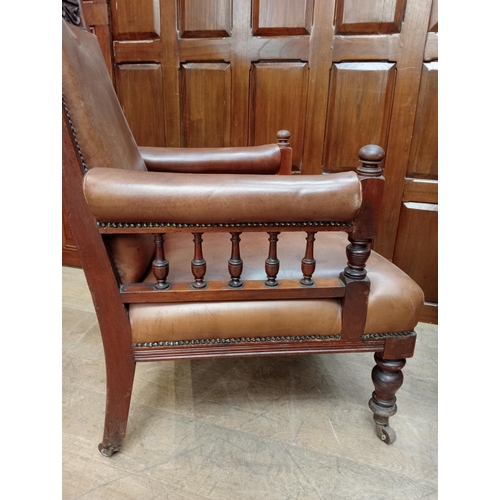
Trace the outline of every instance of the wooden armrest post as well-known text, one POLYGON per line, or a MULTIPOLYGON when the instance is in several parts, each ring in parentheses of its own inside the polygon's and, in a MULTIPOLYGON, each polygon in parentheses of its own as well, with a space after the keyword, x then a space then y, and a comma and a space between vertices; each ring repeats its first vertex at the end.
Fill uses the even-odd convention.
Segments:
POLYGON ((367 313, 368 297, 370 289, 370 282, 366 270, 366 264, 371 252, 371 246, 376 235, 380 213, 385 180, 382 175, 383 171, 381 165, 385 156, 384 150, 380 147, 375 145, 367 145, 360 149, 359 158, 361 165, 356 169, 362 188, 362 205, 355 219, 352 233, 348 237, 350 243, 346 249, 348 264, 340 276, 341 281, 345 284, 346 292, 342 306, 342 338, 348 340, 358 340, 364 333, 367 313))
POLYGON ((278 146, 280 147, 281 155, 281 164, 277 175, 290 175, 292 172, 292 149, 290 145, 289 140, 291 135, 289 131, 285 130, 281 130, 277 132, 278 146))

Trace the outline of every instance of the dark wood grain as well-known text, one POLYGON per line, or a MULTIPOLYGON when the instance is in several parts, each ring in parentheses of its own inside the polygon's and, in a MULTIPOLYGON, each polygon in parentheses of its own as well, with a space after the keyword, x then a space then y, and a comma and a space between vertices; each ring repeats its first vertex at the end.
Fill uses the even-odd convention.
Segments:
POLYGON ((203 233, 197 233, 193 233, 194 251, 194 256, 191 262, 191 269, 193 276, 196 280, 190 286, 196 289, 201 289, 206 288, 207 284, 204 280, 204 275, 205 277, 207 267, 205 259, 203 257, 202 244, 203 240, 202 237, 203 233))
POLYGON ((188 63, 181 66, 181 89, 182 95, 181 99, 182 113, 182 146, 189 147, 219 147, 230 146, 230 136, 231 72, 230 64, 223 63, 188 63))
POLYGON ((345 62, 333 65, 329 100, 328 117, 326 132, 324 170, 331 172, 357 169, 358 163, 357 153, 361 147, 367 144, 378 144, 385 149, 393 102, 393 91, 395 82, 396 68, 394 64, 382 62, 345 62))
POLYGON ((156 283, 154 287, 159 290, 170 288, 170 284, 166 281, 168 276, 169 268, 169 262, 165 259, 164 250, 163 243, 164 245, 164 233, 154 233, 155 249, 155 258, 152 263, 153 273, 156 279, 156 283))
POLYGON ((406 178, 403 195, 402 202, 416 202, 437 204, 438 200, 438 183, 436 180, 416 179, 406 178))
POLYGON ((122 64, 117 66, 116 77, 116 89, 129 125, 139 146, 165 146, 163 92, 163 83, 162 68, 160 64, 122 64), (136 91, 141 88, 141 92, 136 91))
POLYGON ((405 0, 372 0, 368 2, 365 0, 338 0, 335 5, 337 5, 335 22, 338 34, 371 34, 394 33, 399 31, 402 23, 404 12, 405 0))
POLYGON ((92 291, 92 296, 101 332, 106 364, 106 408, 103 439, 100 445, 101 452, 111 454, 120 447, 125 435, 135 369, 135 362, 132 352, 132 340, 130 323, 127 312, 120 298, 118 285, 108 254, 83 195, 81 167, 66 113, 63 106, 62 127, 63 165, 63 198, 67 216, 89 287, 92 291))
POLYGON ((423 64, 419 94, 412 140, 412 144, 407 171, 407 176, 437 180, 438 170, 438 61, 423 64))
POLYGON ((161 31, 159 14, 160 4, 159 0, 135 0, 132 2, 121 0, 112 0, 110 4, 113 34, 114 39, 119 40, 138 40, 159 38, 161 31))
POLYGON ((268 256, 265 262, 265 272, 267 276, 267 280, 265 281, 265 285, 269 287, 275 287, 279 285, 277 278, 280 266, 280 262, 277 256, 277 247, 278 237, 281 232, 268 232, 269 236, 269 251, 268 256))
POLYGON ((310 34, 312 20, 313 4, 313 0, 253 0, 253 34, 264 36, 277 36, 306 35, 310 34))
POLYGON ((276 131, 285 128, 291 133, 290 144, 293 152, 292 159, 293 166, 300 170, 302 162, 302 153, 304 134, 304 119, 306 111, 306 104, 308 73, 307 64, 300 62, 262 62, 253 65, 251 73, 250 128, 249 145, 256 145, 275 143, 276 131))
POLYGON ((243 284, 240 279, 243 269, 243 261, 240 254, 240 245, 241 237, 240 239, 241 232, 231 232, 231 254, 230 258, 228 262, 228 269, 231 279, 228 283, 230 287, 234 288, 238 288, 244 285, 243 284))
POLYGON ((227 37, 231 35, 232 27, 232 0, 214 0, 210 1, 184 0, 179 0, 179 32, 181 37, 186 38, 198 38, 227 37))
POLYGON ((172 283, 171 289, 166 292, 161 292, 155 289, 154 283, 148 284, 142 283, 121 285, 121 298, 124 303, 178 303, 188 301, 227 301, 250 300, 270 300, 312 298, 336 298, 343 297, 345 293, 345 288, 338 278, 322 279, 316 279, 314 285, 306 288, 300 285, 298 280, 279 280, 279 284, 275 287, 266 286, 264 281, 254 280, 243 281, 242 287, 236 289, 229 286, 228 281, 207 281, 204 290, 194 290, 188 282, 176 282, 172 283))
POLYGON ((302 261, 301 269, 303 274, 303 278, 300 281, 301 284, 305 286, 310 286, 314 285, 314 281, 312 277, 316 267, 316 261, 314 258, 314 250, 315 232, 308 232, 306 239, 306 248, 305 255, 302 261))
POLYGON ((394 255, 394 263, 403 270, 419 284, 423 290, 426 302, 437 303, 438 299, 438 206, 434 204, 405 202, 401 211, 398 237, 394 255))
POLYGON ((208 345, 200 346, 152 347, 137 347, 133 349, 136 361, 154 361, 184 359, 200 359, 238 356, 236 357, 287 355, 345 353, 354 352, 383 352, 384 341, 354 342, 339 340, 317 341, 287 342, 254 344, 250 342, 246 345, 240 344, 224 344, 213 346, 208 345))

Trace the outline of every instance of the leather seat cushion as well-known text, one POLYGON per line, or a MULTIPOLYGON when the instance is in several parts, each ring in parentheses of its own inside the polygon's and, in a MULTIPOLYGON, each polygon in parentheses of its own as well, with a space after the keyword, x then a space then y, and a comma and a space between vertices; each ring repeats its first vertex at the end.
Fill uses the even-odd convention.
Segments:
MULTIPOLYGON (((217 338, 312 335, 334 335, 340 333, 342 325, 340 300, 335 299, 250 301, 234 302, 202 302, 175 304, 131 304, 129 310, 133 339, 136 343, 217 338)), ((411 331, 417 324, 424 301, 422 290, 409 276, 383 257, 372 251, 367 267, 371 285, 365 334, 411 331)), ((314 254, 317 264, 313 278, 338 277, 347 262, 345 250, 348 243, 346 233, 316 233, 315 250, 314 254)), ((170 264, 169 281, 193 281, 190 268, 193 251, 192 235, 178 233, 165 236, 165 254, 170 264)), ((229 279, 227 264, 230 254, 230 235, 226 233, 205 233, 203 237, 203 252, 207 265, 206 281, 229 279)), ((267 257, 268 243, 266 233, 242 233, 240 246, 243 263, 242 280, 259 279, 265 280, 264 262, 267 257)), ((278 279, 302 279, 301 264, 305 249, 305 233, 281 233, 277 247, 280 264, 278 279)), ((151 271, 145 281, 155 282, 151 271)))

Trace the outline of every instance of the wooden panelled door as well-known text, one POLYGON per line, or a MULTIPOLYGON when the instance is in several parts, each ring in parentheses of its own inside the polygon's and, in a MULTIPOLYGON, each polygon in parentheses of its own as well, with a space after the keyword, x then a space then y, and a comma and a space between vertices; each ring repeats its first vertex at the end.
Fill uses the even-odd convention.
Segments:
MULTIPOLYGON (((210 147, 257 145, 276 142, 276 131, 290 129, 294 171, 298 174, 317 174, 354 170, 357 166, 357 152, 364 144, 375 143, 386 149, 385 176, 387 180, 381 228, 374 249, 392 260, 419 283, 425 291, 427 306, 422 320, 437 323, 437 0, 112 0, 108 6, 109 24, 107 34, 101 35, 101 46, 111 47, 112 64, 110 69, 120 101, 138 144, 143 146, 210 147)), ((84 1, 84 12, 99 8, 106 0, 84 1)))

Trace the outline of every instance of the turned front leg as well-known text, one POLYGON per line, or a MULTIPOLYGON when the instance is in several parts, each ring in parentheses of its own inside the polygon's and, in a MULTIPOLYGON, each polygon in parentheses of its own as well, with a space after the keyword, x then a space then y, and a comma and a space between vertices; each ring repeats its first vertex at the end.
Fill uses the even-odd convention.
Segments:
POLYGON ((404 379, 402 369, 406 363, 406 359, 392 360, 384 360, 378 352, 374 356, 376 364, 372 371, 372 379, 375 389, 369 402, 369 407, 373 411, 377 434, 381 440, 389 444, 395 441, 396 435, 393 429, 388 425, 389 421, 389 417, 395 415, 397 411, 396 398, 395 394, 402 385, 404 379))

